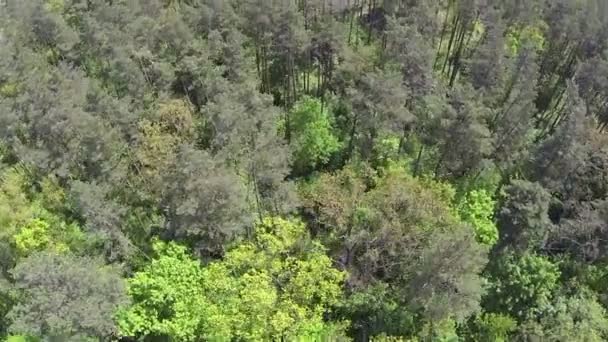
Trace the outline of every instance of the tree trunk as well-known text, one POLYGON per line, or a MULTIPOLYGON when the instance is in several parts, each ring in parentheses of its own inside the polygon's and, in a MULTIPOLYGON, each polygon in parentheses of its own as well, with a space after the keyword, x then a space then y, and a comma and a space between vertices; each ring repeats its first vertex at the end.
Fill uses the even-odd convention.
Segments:
POLYGON ((460 20, 460 19, 459 15, 454 18, 454 24, 453 22, 454 27, 452 29, 446 53, 444 63, 442 69, 442 74, 445 74, 445 70, 447 66, 450 59, 451 52, 454 39, 456 35, 456 31, 458 30, 459 26, 458 24, 460 20))
POLYGON ((415 177, 419 176, 418 175, 421 159, 423 152, 424 148, 424 144, 421 144, 420 148, 417 155, 416 161, 414 166, 413 175, 415 177))
POLYGON ((443 45, 444 38, 445 32, 446 34, 448 24, 450 11, 453 0, 449 0, 448 3, 446 10, 444 21, 440 37, 440 41, 438 47, 434 64, 433 63, 433 68, 436 69, 438 63, 441 55, 441 49, 443 45))

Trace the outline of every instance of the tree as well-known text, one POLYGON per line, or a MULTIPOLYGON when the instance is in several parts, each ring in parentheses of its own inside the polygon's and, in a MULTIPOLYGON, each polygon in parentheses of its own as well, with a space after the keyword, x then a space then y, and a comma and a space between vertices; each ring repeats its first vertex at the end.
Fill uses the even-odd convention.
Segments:
POLYGON ((555 226, 548 238, 547 249, 556 252, 560 252, 567 253, 574 258, 591 263, 603 259, 607 251, 607 245, 603 237, 606 232, 606 223, 608 219, 608 202, 604 200, 590 202, 579 203, 576 208, 576 212, 571 215, 567 218, 562 218, 559 224, 555 226))
POLYGON ((383 131, 401 133, 405 124, 413 120, 412 115, 405 109, 406 91, 402 84, 401 75, 394 72, 382 70, 375 70, 364 73, 355 80, 354 86, 346 89, 346 95, 350 105, 351 112, 348 119, 346 135, 344 139, 347 145, 346 152, 346 159, 352 158, 354 152, 358 152, 365 158, 369 158, 377 139, 383 131))
POLYGON ((583 158, 585 154, 585 137, 588 133, 592 124, 591 120, 586 114, 585 109, 576 92, 576 87, 571 83, 568 89, 569 96, 565 106, 568 114, 563 120, 554 121, 551 127, 545 126, 545 130, 551 131, 555 129, 555 133, 538 145, 532 155, 532 161, 528 168, 533 179, 538 181, 550 190, 555 191, 559 189, 562 179, 571 177, 575 172, 583 163, 583 158))
POLYGON ((211 299, 231 322, 232 336, 245 339, 280 339, 315 338, 330 330, 335 323, 326 323, 323 318, 342 296, 342 283, 346 274, 333 268, 331 259, 326 256, 322 244, 308 240, 306 229, 303 223, 297 220, 292 221, 274 217, 268 217, 256 225, 256 234, 253 243, 244 243, 228 253, 223 262, 210 265, 205 272, 205 286, 211 299), (227 293, 226 297, 212 295, 227 293), (236 310, 229 308, 233 305, 237 305, 236 310))
POLYGON ((195 126, 193 115, 190 107, 185 101, 173 99, 159 105, 157 110, 153 111, 149 118, 142 119, 139 123, 139 131, 136 137, 136 142, 132 152, 132 159, 130 167, 133 174, 133 183, 128 185, 133 186, 132 192, 140 194, 141 201, 146 201, 157 204, 164 189, 163 178, 169 173, 172 166, 176 161, 177 153, 180 145, 194 142, 195 126))
POLYGON ((607 318, 605 308, 598 303, 592 295, 583 293, 579 293, 572 296, 559 296, 553 303, 548 315, 544 316, 537 322, 527 322, 519 328, 516 337, 520 339, 524 339, 541 338, 555 340, 562 340, 581 339, 587 341, 602 341, 606 339, 608 332, 606 329, 607 318))
POLYGON ((467 193, 459 207, 459 213, 463 221, 470 223, 475 230, 477 240, 481 243, 491 246, 497 242, 499 234, 495 222, 493 221, 493 217, 495 202, 490 194, 486 190, 482 189, 480 190, 473 190, 467 193))
POLYGON ((480 10, 486 3, 473 0, 467 0, 463 1, 448 1, 444 19, 443 27, 441 31, 437 55, 435 61, 435 68, 441 71, 448 81, 450 87, 454 86, 456 80, 463 65, 463 59, 471 48, 472 39, 475 33, 475 29, 479 20, 480 10))
POLYGON ((229 165, 233 166, 236 172, 244 178, 247 189, 248 197, 257 212, 258 217, 263 216, 265 212, 281 213, 293 210, 295 200, 291 184, 285 180, 290 170, 289 148, 279 131, 279 109, 273 105, 270 97, 262 94, 248 86, 235 88, 234 92, 223 95, 216 101, 211 102, 204 110, 209 133, 206 140, 210 150, 229 165))
POLYGON ((474 171, 478 171, 482 161, 490 154, 492 141, 490 133, 483 121, 488 115, 487 109, 468 88, 457 88, 452 91, 447 99, 447 103, 437 109, 441 111, 438 118, 438 125, 435 137, 438 141, 438 147, 439 152, 435 167, 435 176, 445 178, 458 178, 474 171))
POLYGON ((76 212, 85 222, 84 227, 93 239, 100 239, 102 250, 107 260, 113 262, 126 259, 134 252, 133 247, 128 237, 125 233, 123 218, 127 210, 126 206, 118 203, 113 199, 109 197, 110 187, 107 185, 101 185, 94 183, 74 182, 71 187, 71 201, 76 212))
MULTIPOLYGON (((320 96, 322 102, 325 106, 325 93, 328 91, 332 93, 336 91, 341 91, 340 87, 336 87, 335 75, 347 48, 343 37, 345 36, 345 27, 336 21, 335 17, 323 8, 320 15, 315 14, 315 21, 312 25, 312 31, 309 44, 306 52, 308 56, 303 56, 304 71, 302 77, 303 91, 312 95, 320 96), (313 83, 315 82, 316 77, 316 90, 313 83)), ((325 6, 324 0, 322 4, 317 4, 317 6, 325 6)))
POLYGON ((128 282, 128 293, 134 303, 118 313, 117 323, 122 336, 137 336, 141 335, 164 336, 185 341, 192 340, 201 333, 200 328, 201 320, 205 319, 207 305, 201 288, 202 274, 200 263, 189 256, 186 248, 173 243, 166 244, 161 242, 155 242, 153 247, 157 257, 141 271, 136 273, 128 282))
POLYGON ((48 249, 64 252, 68 250, 78 252, 87 246, 87 238, 77 223, 64 216, 66 198, 65 193, 52 179, 47 177, 38 183, 40 189, 31 189, 37 183, 32 178, 29 170, 22 167, 14 167, 4 170, 0 175, 0 240, 3 245, 3 252, 0 261, 0 273, 6 275, 19 259, 41 250, 48 249))
POLYGON ((421 254, 421 259, 410 271, 412 275, 408 285, 409 305, 422 312, 422 317, 431 323, 451 319, 457 322, 462 322, 480 309, 479 304, 484 291, 483 286, 484 280, 480 275, 481 271, 487 262, 487 250, 477 243, 471 231, 462 228, 449 232, 439 233, 431 238, 430 246, 426 247, 421 254))
POLYGON ((336 316, 349 318, 352 322, 349 328, 350 336, 360 340, 364 340, 370 337, 385 334, 392 336, 407 336, 414 335, 416 328, 415 324, 416 320, 415 314, 407 310, 401 305, 399 295, 395 293, 389 285, 385 283, 380 282, 363 289, 358 289, 349 293, 345 299, 339 303, 335 311, 336 316))
MULTIPOLYGON (((402 169, 389 171, 383 178, 372 178, 367 191, 364 177, 347 171, 330 178, 322 178, 316 188, 320 193, 311 198, 310 209, 314 220, 323 227, 319 233, 331 248, 334 257, 349 273, 348 283, 353 292, 366 291, 379 284, 386 284, 395 296, 376 298, 377 301, 393 300, 404 308, 396 312, 377 312, 380 309, 360 307, 345 309, 357 315, 351 318, 356 331, 366 337, 378 326, 390 326, 390 322, 370 322, 363 312, 386 320, 409 315, 419 315, 426 320, 437 322, 452 316, 459 321, 476 311, 482 292, 482 280, 478 274, 486 263, 485 248, 476 242, 472 231, 467 225, 462 225, 449 205, 451 200, 450 191, 440 184, 424 183, 404 173, 402 169)), ((407 331, 408 327, 397 326, 390 328, 396 331, 407 331)))
POLYGON ((489 97, 493 96, 500 85, 505 62, 503 60, 505 53, 504 49, 505 43, 504 39, 506 28, 500 17, 500 12, 492 7, 484 13, 485 17, 481 20, 484 26, 484 35, 478 47, 472 52, 472 56, 464 61, 463 73, 470 81, 473 87, 479 90, 489 97))
POLYGON ((204 255, 216 255, 222 252, 224 244, 243 232, 249 220, 249 214, 246 210, 245 190, 238 176, 219 161, 204 151, 196 150, 192 146, 184 145, 179 149, 175 164, 172 168, 163 178, 165 188, 161 203, 161 209, 166 219, 165 230, 167 238, 182 240, 195 247, 204 255))
POLYGON ((594 114, 598 119, 602 128, 606 128, 608 116, 605 100, 608 94, 605 93, 606 85, 605 76, 608 72, 608 63, 605 59, 596 57, 583 63, 577 72, 575 80, 578 87, 580 96, 584 101, 588 112, 594 114))
POLYGON ((411 136, 412 127, 416 132, 422 132, 427 123, 419 119, 423 116, 425 97, 432 93, 435 82, 433 75, 433 58, 434 54, 429 40, 425 39, 424 32, 418 32, 422 27, 410 22, 412 20, 420 20, 426 16, 425 4, 414 4, 406 10, 406 17, 394 18, 389 18, 384 38, 382 55, 387 67, 395 67, 401 72, 403 85, 406 90, 405 109, 401 115, 413 115, 413 117, 393 123, 397 126, 401 124, 401 132, 397 133, 401 138, 399 149, 401 153, 404 141, 411 136), (415 13, 420 10, 424 13, 415 13), (419 14, 417 17, 414 13, 419 14))
POLYGON ((113 315, 119 308, 127 303, 124 284, 119 272, 113 267, 105 265, 98 260, 88 257, 79 257, 67 254, 62 255, 50 252, 38 252, 20 262, 12 272, 16 287, 22 294, 18 302, 8 313, 13 322, 9 329, 13 332, 58 341, 76 341, 106 339, 114 335, 117 331, 113 321, 113 315))
POLYGON ((90 180, 106 175, 104 171, 113 158, 114 153, 121 144, 119 132, 112 128, 111 124, 98 115, 87 111, 87 81, 80 71, 65 65, 47 71, 33 72, 23 76, 23 95, 11 100, 11 111, 2 118, 3 126, 2 137, 11 143, 14 153, 23 161, 38 168, 47 174, 53 173, 65 180, 71 175, 79 179, 90 180))
POLYGON ((252 340, 315 338, 338 328, 324 322, 323 317, 341 296, 341 284, 346 274, 333 268, 330 260, 324 253, 322 245, 307 239, 305 227, 301 222, 287 220, 276 217, 268 217, 256 225, 255 238, 250 242, 244 242, 228 252, 222 261, 215 261, 204 267, 188 255, 186 249, 173 243, 156 245, 157 258, 129 281, 129 292, 135 303, 119 315, 119 324, 124 336, 160 336, 187 341, 200 339, 219 340, 243 339, 252 340))
POLYGON ((540 249, 544 248, 545 241, 552 224, 549 218, 549 211, 550 195, 540 184, 517 180, 513 180, 509 186, 503 187, 501 203, 497 212, 497 220, 500 236, 499 246, 505 247, 508 246, 520 251, 540 249))
POLYGON ((536 112, 534 97, 537 91, 538 68, 535 47, 529 39, 524 39, 515 59, 513 69, 507 76, 506 87, 504 94, 500 94, 494 116, 491 120, 489 126, 495 137, 493 142, 494 148, 493 157, 503 169, 507 169, 527 155, 527 148, 532 139, 534 116, 536 112))
POLYGON ((333 153, 337 152, 340 146, 338 140, 333 134, 329 115, 326 108, 324 108, 320 101, 309 98, 305 98, 296 103, 290 115, 289 127, 285 128, 290 130, 291 142, 294 159, 294 171, 298 173, 304 173, 328 162, 329 159, 333 153))
POLYGON ((432 72, 433 52, 429 43, 421 33, 417 31, 419 27, 408 22, 408 18, 401 18, 399 19, 389 18, 386 33, 386 45, 383 51, 387 63, 397 63, 399 69, 403 77, 403 82, 408 90, 407 106, 410 110, 414 107, 414 103, 430 93, 434 82, 432 72))
POLYGON ((517 322, 509 316, 501 314, 489 313, 485 313, 475 317, 474 321, 469 323, 470 329, 470 335, 466 336, 473 341, 487 341, 506 342, 512 332, 516 330, 517 326, 517 322))
POLYGON ((510 253, 502 255, 491 267, 489 279, 491 285, 484 303, 489 312, 504 313, 522 320, 539 317, 548 310, 555 292, 559 288, 557 282, 560 276, 560 271, 557 265, 552 262, 546 257, 528 253, 519 256, 510 253))
MULTIPOLYGON (((370 170, 364 167, 358 168, 354 165, 348 165, 334 174, 324 173, 320 174, 318 178, 300 186, 299 196, 302 201, 303 216, 309 219, 308 225, 313 236, 321 238, 343 236, 354 225, 357 209, 361 205, 366 188, 365 172, 370 170)), ((323 239, 324 244, 333 247, 336 242, 329 239, 323 239)), ((341 263, 349 262, 341 259, 341 263)), ((340 248, 339 242, 336 247, 340 248)))

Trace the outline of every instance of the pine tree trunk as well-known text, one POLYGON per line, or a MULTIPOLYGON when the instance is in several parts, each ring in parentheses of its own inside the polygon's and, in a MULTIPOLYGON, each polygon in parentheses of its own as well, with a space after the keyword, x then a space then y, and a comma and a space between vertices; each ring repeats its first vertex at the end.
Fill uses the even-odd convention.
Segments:
POLYGON ((459 28, 458 24, 460 20, 460 19, 459 15, 454 18, 454 26, 451 33, 446 53, 444 63, 442 69, 442 74, 445 74, 445 70, 450 60, 450 57, 452 48, 456 34, 456 32, 459 28))
POLYGON ((446 33, 448 24, 450 11, 453 0, 449 0, 447 8, 441 33, 440 38, 440 40, 436 55, 435 61, 433 67, 435 70, 436 68, 438 63, 441 55, 441 47, 442 49, 445 33, 446 33))

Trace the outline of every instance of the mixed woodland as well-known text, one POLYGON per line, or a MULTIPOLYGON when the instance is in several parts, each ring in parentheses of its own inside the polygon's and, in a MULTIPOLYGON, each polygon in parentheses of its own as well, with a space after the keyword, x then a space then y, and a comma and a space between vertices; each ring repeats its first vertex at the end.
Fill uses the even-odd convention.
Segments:
POLYGON ((4 0, 0 2, 0 339, 11 342, 116 341, 130 342, 271 341, 484 342, 518 341, 585 342, 608 341, 608 108, 608 2, 604 0, 4 0))

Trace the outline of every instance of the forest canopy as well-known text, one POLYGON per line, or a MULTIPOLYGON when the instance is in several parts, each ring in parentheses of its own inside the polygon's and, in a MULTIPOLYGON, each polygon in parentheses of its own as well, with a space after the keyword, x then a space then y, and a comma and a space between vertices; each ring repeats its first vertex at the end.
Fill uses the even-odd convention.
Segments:
POLYGON ((12 342, 73 341, 381 341, 385 342, 608 341, 608 1, 597 0, 0 0, 0 339, 12 342))

